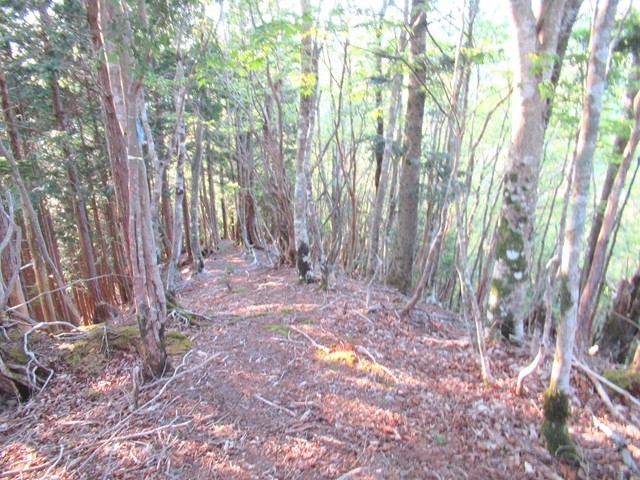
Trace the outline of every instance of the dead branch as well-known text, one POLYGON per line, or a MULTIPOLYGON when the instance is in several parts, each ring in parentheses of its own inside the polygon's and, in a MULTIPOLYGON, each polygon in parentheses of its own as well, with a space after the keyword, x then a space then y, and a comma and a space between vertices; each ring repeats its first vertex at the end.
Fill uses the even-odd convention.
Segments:
POLYGON ((604 385, 613 390, 624 397, 628 400, 634 405, 638 408, 640 408, 640 401, 626 390, 620 387, 594 371, 579 360, 574 357, 573 364, 588 375, 591 375, 604 385))
POLYGON ((295 331, 303 336, 312 343, 313 346, 321 350, 325 353, 329 353, 330 349, 318 343, 312 338, 307 334, 298 328, 292 325, 290 327, 291 330, 295 331))
POLYGON ((391 372, 391 370, 377 362, 377 361, 369 351, 363 346, 357 345, 355 348, 357 352, 366 355, 370 359, 372 363, 385 372, 388 376, 392 378, 397 385, 399 382, 398 378, 391 372))
POLYGON ((264 398, 258 394, 254 394, 255 398, 272 407, 280 410, 288 414, 293 417, 297 417, 296 413, 289 409, 283 406, 277 404, 264 398))
POLYGON ((627 422, 625 418, 613 403, 611 399, 599 380, 587 372, 585 372, 590 381, 592 382, 597 392, 601 398, 603 402, 609 411, 614 417, 623 422, 627 422))

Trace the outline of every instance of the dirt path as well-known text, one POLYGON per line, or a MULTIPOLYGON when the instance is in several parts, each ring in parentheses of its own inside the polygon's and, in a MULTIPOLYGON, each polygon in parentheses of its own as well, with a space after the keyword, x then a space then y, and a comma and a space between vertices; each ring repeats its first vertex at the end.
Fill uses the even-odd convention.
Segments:
MULTIPOLYGON (((22 406, 5 408, 0 414, 0 478, 177 479, 402 479, 479 479, 562 478, 562 466, 549 456, 538 437, 541 414, 538 406, 547 379, 532 376, 521 399, 512 394, 518 369, 529 361, 528 352, 501 347, 489 351, 496 385, 482 386, 475 356, 465 325, 447 311, 423 305, 410 322, 400 322, 394 311, 401 300, 393 291, 367 288, 361 281, 340 278, 326 295, 314 285, 298 285, 294 271, 255 265, 229 244, 213 259, 208 260, 206 273, 181 285, 177 296, 184 308, 212 317, 212 321, 187 322, 176 317, 169 326, 188 334, 193 348, 185 357, 173 357, 174 375, 140 389, 136 410, 130 371, 137 361, 133 353, 113 353, 103 369, 55 376, 42 394, 22 406)), ((630 478, 608 441, 591 426, 592 412, 639 444, 637 428, 612 423, 584 380, 576 377, 576 399, 584 408, 574 410, 572 425, 585 465, 578 478, 630 478)))

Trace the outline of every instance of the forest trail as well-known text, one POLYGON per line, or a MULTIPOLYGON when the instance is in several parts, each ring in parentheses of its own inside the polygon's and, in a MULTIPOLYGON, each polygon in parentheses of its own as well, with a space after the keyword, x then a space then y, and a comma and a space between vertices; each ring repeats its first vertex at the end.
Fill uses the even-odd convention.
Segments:
MULTIPOLYGON (((212 320, 189 322, 174 316, 167 327, 187 333, 193 348, 184 356, 172 356, 174 373, 139 390, 135 410, 131 371, 138 358, 131 352, 113 352, 103 368, 71 373, 59 372, 39 395, 21 406, 4 406, 0 414, 0 478, 121 479, 429 479, 542 479, 563 477, 562 468, 546 451, 538 434, 542 416, 539 406, 547 378, 529 376, 522 398, 513 393, 518 370, 530 361, 528 349, 500 346, 488 349, 496 384, 484 386, 465 324, 447 310, 421 304, 411 321, 400 322, 395 312, 403 297, 379 286, 369 290, 363 281, 339 277, 325 295, 316 284, 298 284, 295 269, 276 269, 261 265, 229 244, 207 261, 205 273, 180 284, 177 301, 186 309, 206 315, 212 320)), ((571 426, 585 465, 577 478, 619 478, 623 467, 610 443, 592 425, 592 413, 604 419, 638 444, 637 428, 612 423, 590 385, 575 374, 576 396, 584 408, 574 410, 571 426)))

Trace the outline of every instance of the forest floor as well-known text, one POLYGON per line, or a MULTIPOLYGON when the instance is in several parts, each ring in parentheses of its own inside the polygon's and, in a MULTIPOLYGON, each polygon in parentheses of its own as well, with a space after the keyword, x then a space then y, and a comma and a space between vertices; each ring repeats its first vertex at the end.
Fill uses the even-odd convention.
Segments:
MULTIPOLYGON (((172 357, 173 371, 161 380, 141 387, 135 402, 131 372, 138 359, 134 352, 112 351, 98 369, 88 365, 72 372, 59 368, 44 390, 23 404, 0 403, 0 478, 33 479, 349 479, 543 479, 572 477, 571 472, 547 453, 539 433, 542 418, 541 397, 548 380, 548 364, 528 379, 522 397, 513 394, 518 371, 532 360, 529 349, 495 344, 488 351, 495 384, 483 386, 477 359, 466 325, 454 313, 421 303, 410 320, 400 321, 395 311, 405 299, 392 290, 368 285, 359 280, 338 277, 326 294, 315 284, 299 284, 294 269, 264 267, 229 244, 207 261, 204 274, 183 281, 177 295, 181 306, 212 318, 189 323, 174 317, 167 326, 189 335, 192 349, 185 355, 172 357)), ((593 425, 594 415, 630 440, 631 454, 640 458, 639 413, 623 406, 624 414, 633 421, 626 425, 613 421, 586 376, 576 371, 573 378, 575 397, 570 425, 583 463, 576 478, 632 478, 609 439, 593 425)))

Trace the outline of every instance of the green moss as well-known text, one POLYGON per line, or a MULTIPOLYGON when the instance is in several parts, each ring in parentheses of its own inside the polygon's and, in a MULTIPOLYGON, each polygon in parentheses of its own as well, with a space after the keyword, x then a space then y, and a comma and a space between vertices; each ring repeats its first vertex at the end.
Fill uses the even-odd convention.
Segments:
POLYGON ((171 330, 173 331, 165 331, 165 342, 166 353, 169 355, 181 355, 187 353, 191 348, 191 342, 189 338, 184 334, 180 332, 171 330))
POLYGON ((15 362, 21 364, 25 364, 30 360, 25 353, 23 347, 21 343, 17 343, 11 348, 6 352, 9 358, 15 362))
POLYGON ((573 461, 580 461, 572 439, 567 427, 567 421, 570 415, 570 410, 569 397, 565 393, 555 390, 547 389, 544 394, 543 401, 544 419, 541 430, 546 440, 548 450, 552 455, 573 461))
POLYGON ((560 301, 561 314, 564 315, 568 311, 572 304, 571 292, 568 285, 569 281, 568 276, 564 274, 561 274, 559 279, 560 281, 559 293, 560 301))
POLYGON ((294 308, 290 307, 283 307, 277 311, 277 313, 284 314, 290 314, 295 312, 296 311, 294 308))
MULTIPOLYGON (((138 351, 141 340, 139 329, 137 325, 128 325, 124 326, 92 329, 87 337, 65 344, 65 352, 62 358, 71 366, 80 366, 84 368, 99 365, 105 360, 105 354, 112 350, 127 351, 138 351)), ((183 354, 190 350, 191 344, 189 338, 181 332, 173 331, 165 331, 165 347, 168 355, 178 355, 183 354)))
POLYGON ((138 326, 133 325, 119 327, 113 331, 113 335, 109 335, 109 344, 112 348, 125 351, 129 350, 136 349, 136 343, 140 341, 140 334, 138 326))
POLYGON ((74 342, 68 346, 67 350, 63 356, 63 360, 68 364, 73 367, 81 365, 85 365, 88 357, 90 357, 91 348, 90 347, 90 342, 85 340, 80 340, 74 342))
POLYGON ((513 291, 515 285, 524 281, 526 277, 527 267, 527 260, 524 254, 525 244, 522 234, 512 229, 506 219, 502 218, 499 225, 498 240, 496 247, 496 256, 508 269, 509 275, 501 279, 494 278, 490 285, 492 301, 491 311, 493 318, 499 322, 501 332, 504 338, 509 339, 515 332, 515 323, 514 312, 503 313, 500 307, 513 291))
POLYGON ((270 323, 264 325, 263 328, 267 331, 284 336, 284 337, 288 337, 291 328, 286 325, 280 324, 270 323))
POLYGON ((603 370, 602 375, 607 379, 621 388, 625 389, 633 395, 636 396, 640 393, 640 373, 631 372, 628 368, 624 370, 603 370))

